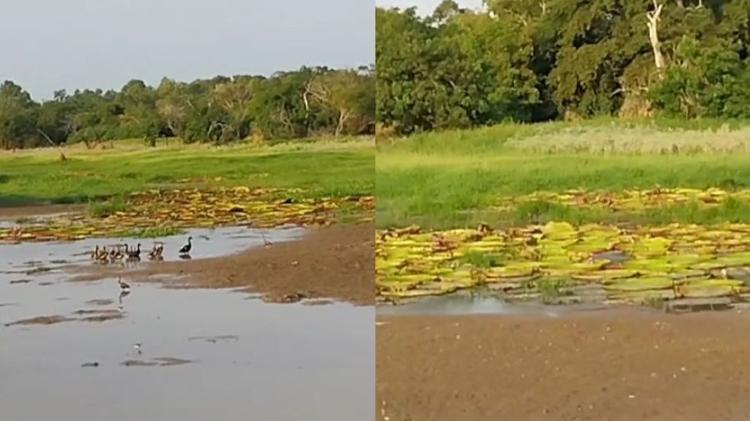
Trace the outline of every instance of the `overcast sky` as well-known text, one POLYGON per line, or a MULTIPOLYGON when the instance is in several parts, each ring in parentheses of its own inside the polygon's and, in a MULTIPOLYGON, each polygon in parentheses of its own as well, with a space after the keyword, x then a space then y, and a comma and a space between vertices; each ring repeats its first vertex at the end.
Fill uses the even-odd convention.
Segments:
MULTIPOLYGON (((436 7, 440 4, 442 0, 375 0, 377 5, 383 7, 397 7, 403 9, 414 6, 417 6, 418 10, 421 15, 424 15, 432 13, 436 7)), ((483 7, 483 0, 455 0, 459 5, 464 8, 474 9, 483 7)))
POLYGON ((137 78, 154 85, 164 76, 186 81, 218 75, 251 74, 270 74, 276 71, 296 69, 303 65, 326 65, 332 67, 353 67, 374 63, 374 17, 373 0, 2 0, 0 10, 0 81, 10 79, 27 89, 35 99, 50 99, 54 90, 84 88, 120 89, 129 79, 137 78))

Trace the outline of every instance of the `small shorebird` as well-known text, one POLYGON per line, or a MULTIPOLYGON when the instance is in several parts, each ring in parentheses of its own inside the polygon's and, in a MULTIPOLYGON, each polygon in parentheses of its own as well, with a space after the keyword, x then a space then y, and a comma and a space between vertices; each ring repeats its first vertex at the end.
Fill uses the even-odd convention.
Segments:
POLYGON ((268 247, 272 245, 273 243, 268 240, 267 239, 264 234, 264 233, 261 232, 261 236, 263 240, 265 248, 266 247, 268 247))
POLYGON ((135 343, 133 346, 134 349, 137 354, 140 355, 142 354, 142 349, 141 351, 142 344, 140 343, 135 343))
POLYGON ((118 297, 118 303, 120 304, 120 308, 122 311, 122 302, 123 298, 128 296, 130 294, 130 290, 128 289, 122 289, 118 297))
POLYGON ((129 292, 130 290, 130 285, 123 281, 122 281, 121 277, 118 277, 118 283, 120 287, 122 292, 129 292))
POLYGON ((192 248, 192 242, 191 244, 192 238, 193 237, 189 237, 188 239, 188 243, 182 247, 179 251, 179 253, 185 255, 185 254, 189 254, 192 248))

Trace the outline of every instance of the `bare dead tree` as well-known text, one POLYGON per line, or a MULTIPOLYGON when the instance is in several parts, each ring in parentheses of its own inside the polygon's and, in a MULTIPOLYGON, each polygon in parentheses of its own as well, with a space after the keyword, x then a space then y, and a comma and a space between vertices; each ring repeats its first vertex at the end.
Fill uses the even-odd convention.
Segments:
POLYGON ((42 135, 45 140, 52 146, 58 148, 60 155, 60 160, 63 161, 67 161, 67 159, 60 145, 54 143, 54 141, 42 130, 38 128, 37 127, 37 132, 42 135))
POLYGON ((657 0, 653 0, 654 10, 647 12, 646 15, 648 20, 647 25, 649 32, 649 38, 653 50, 655 63, 657 70, 660 71, 666 67, 665 59, 661 50, 661 44, 658 35, 658 24, 663 7, 663 4, 658 4, 657 0))

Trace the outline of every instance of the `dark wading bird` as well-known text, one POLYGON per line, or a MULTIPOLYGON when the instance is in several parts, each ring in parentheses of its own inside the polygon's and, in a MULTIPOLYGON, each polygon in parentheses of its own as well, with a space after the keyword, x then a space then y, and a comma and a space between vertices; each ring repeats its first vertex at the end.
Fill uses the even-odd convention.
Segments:
POLYGON ((120 295, 118 297, 118 302, 120 305, 120 309, 122 309, 122 300, 130 294, 130 290, 129 289, 125 290, 126 289, 121 289, 120 295))
POLYGON ((99 258, 100 254, 100 249, 98 245, 97 244, 95 250, 90 253, 90 257, 92 260, 97 259, 99 258))
POLYGON ((191 244, 192 238, 193 237, 189 237, 188 240, 187 244, 182 247, 179 251, 179 254, 184 255, 185 255, 189 254, 192 248, 192 242, 191 244))
POLYGON ((127 255, 129 260, 134 260, 139 261, 140 259, 141 249, 141 245, 142 244, 138 243, 137 248, 129 251, 126 250, 127 255))

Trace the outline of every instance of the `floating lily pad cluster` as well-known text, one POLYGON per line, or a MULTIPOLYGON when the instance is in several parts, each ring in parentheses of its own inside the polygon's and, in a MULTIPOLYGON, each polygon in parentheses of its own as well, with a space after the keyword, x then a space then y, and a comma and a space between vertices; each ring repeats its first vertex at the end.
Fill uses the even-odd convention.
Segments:
POLYGON ((157 227, 189 228, 196 227, 211 227, 225 225, 244 225, 256 227, 273 227, 287 224, 302 225, 329 225, 336 217, 336 211, 345 206, 351 206, 366 213, 370 212, 372 199, 368 197, 353 197, 310 199, 292 199, 301 193, 295 190, 252 189, 245 187, 238 187, 214 190, 180 189, 163 191, 157 190, 134 193, 128 197, 124 209, 102 217, 81 214, 60 216, 22 223, 12 227, 0 228, 0 242, 74 240, 90 237, 121 236, 134 230, 157 227))
POLYGON ((500 198, 495 208, 499 210, 511 210, 521 203, 528 202, 549 202, 574 207, 607 209, 613 211, 624 211, 637 212, 644 209, 694 203, 704 206, 717 206, 731 199, 750 203, 750 190, 743 190, 730 192, 717 188, 710 188, 705 190, 685 188, 656 188, 649 190, 628 190, 621 192, 570 190, 562 192, 547 192, 541 191, 519 196, 500 198))
POLYGON ((550 285, 596 285, 602 289, 607 300, 634 302, 645 302, 653 299, 700 298, 734 296, 748 292, 745 281, 750 281, 750 224, 727 224, 713 227, 675 224, 661 227, 645 227, 625 228, 608 225, 590 224, 576 227, 564 222, 551 222, 545 225, 495 231, 487 227, 430 232, 423 232, 417 227, 377 232, 376 252, 377 289, 381 298, 392 299, 451 293, 460 289, 483 286, 511 295, 530 290, 540 291, 550 285))

